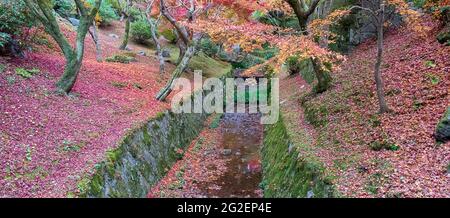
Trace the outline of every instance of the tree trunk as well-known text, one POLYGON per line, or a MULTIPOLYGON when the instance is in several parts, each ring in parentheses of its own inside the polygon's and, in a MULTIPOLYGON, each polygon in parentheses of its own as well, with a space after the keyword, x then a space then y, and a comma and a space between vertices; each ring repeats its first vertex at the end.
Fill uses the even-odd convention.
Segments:
POLYGON ((380 18, 377 29, 378 29, 377 44, 377 58, 375 66, 374 75, 376 83, 376 88, 379 104, 380 109, 379 112, 382 113, 389 112, 390 110, 387 105, 385 99, 384 90, 384 86, 383 81, 381 75, 380 69, 382 61, 383 51, 383 35, 384 13, 384 5, 383 1, 380 1, 380 18))
POLYGON ((159 24, 160 20, 160 16, 156 21, 154 20, 153 20, 151 16, 150 16, 153 5, 154 2, 152 2, 147 5, 147 9, 145 14, 146 16, 147 21, 150 25, 151 36, 154 43, 156 45, 157 55, 159 62, 159 71, 162 76, 165 72, 165 61, 164 59, 162 50, 161 45, 158 39, 156 32, 158 29, 159 24))
POLYGON ((179 50, 179 54, 178 58, 176 62, 177 65, 180 64, 185 54, 187 49, 186 46, 183 41, 179 40, 178 39, 177 43, 179 50))
POLYGON ((307 33, 307 18, 305 19, 301 17, 297 17, 298 21, 299 21, 300 29, 306 36, 307 33))
POLYGON ((293 10, 299 22, 300 27, 303 32, 304 30, 306 35, 307 25, 307 23, 309 16, 313 13, 317 6, 320 1, 321 0, 314 0, 309 2, 310 5, 308 6, 305 1, 293 0, 285 0, 290 6, 293 10))
POLYGON ((63 92, 67 93, 70 92, 74 85, 77 77, 80 70, 84 53, 84 43, 86 35, 100 7, 102 0, 96 0, 92 8, 88 8, 79 0, 75 0, 75 4, 80 16, 80 22, 77 30, 76 43, 76 47, 74 50, 60 29, 57 21, 53 13, 55 12, 53 10, 46 1, 37 1, 25 0, 25 3, 33 16, 41 22, 45 28, 45 30, 57 43, 61 49, 66 59, 66 64, 64 72, 62 76, 56 85, 59 92, 63 92))
POLYGON ((118 48, 121 50, 125 50, 127 46, 129 38, 130 24, 131 20, 130 16, 127 16, 126 19, 125 27, 125 31, 124 38, 120 47, 118 48))
POLYGON ((66 93, 70 92, 74 85, 81 67, 82 61, 82 60, 77 59, 75 55, 67 59, 66 57, 66 64, 63 75, 57 83, 56 85, 58 89, 58 92, 65 93, 66 93))
POLYGON ((164 101, 169 94, 171 93, 173 84, 173 83, 177 77, 178 79, 181 75, 186 69, 187 68, 191 58, 193 57, 195 53, 196 47, 201 38, 200 36, 198 37, 194 37, 193 42, 191 45, 189 45, 181 60, 181 61, 177 66, 173 73, 171 78, 167 83, 165 87, 157 94, 156 99, 162 101, 164 101))
POLYGON ((89 28, 92 21, 85 18, 82 18, 79 25, 77 30, 76 47, 74 52, 69 55, 65 56, 66 60, 66 64, 64 72, 62 76, 56 85, 59 92, 63 92, 67 93, 71 91, 74 85, 81 67, 84 53, 84 41, 89 28))
POLYGON ((98 36, 97 27, 95 22, 94 20, 92 27, 93 25, 93 30, 89 29, 89 32, 93 40, 96 47, 96 59, 98 62, 102 62, 102 54, 100 41, 98 36))
POLYGON ((309 59, 311 60, 314 70, 316 78, 317 78, 318 82, 314 90, 317 93, 321 93, 325 91, 330 87, 331 81, 331 77, 329 74, 329 73, 322 69, 322 63, 318 60, 313 58, 309 59))
MULTIPOLYGON (((316 0, 310 2, 310 6, 304 5, 307 2, 296 0, 285 0, 290 6, 293 10, 299 23, 302 34, 306 35, 308 34, 307 29, 307 25, 308 19, 312 13, 316 10, 317 6, 320 1, 316 0)), ((321 93, 327 90, 331 83, 331 77, 328 72, 322 69, 322 66, 319 60, 311 58, 311 62, 312 62, 315 74, 318 82, 315 88, 315 93, 321 93)))
MULTIPOLYGON (((156 34, 157 25, 155 24, 151 24, 151 30, 152 38, 156 46, 157 54, 159 62, 159 70, 160 74, 164 74, 165 72, 165 61, 162 53, 162 49, 159 41, 156 34)), ((148 21, 151 22, 153 21, 148 21)))

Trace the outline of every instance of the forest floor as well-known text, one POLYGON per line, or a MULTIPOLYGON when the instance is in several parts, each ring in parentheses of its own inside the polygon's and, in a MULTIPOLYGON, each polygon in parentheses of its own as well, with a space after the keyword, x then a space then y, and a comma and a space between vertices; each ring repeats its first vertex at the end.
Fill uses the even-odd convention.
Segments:
MULTIPOLYGON (((339 72, 333 73, 334 85, 329 91, 315 96, 309 96, 311 87, 298 76, 291 76, 281 81, 281 96, 287 99, 281 107, 288 119, 284 119, 289 130, 301 143, 313 146, 300 146, 303 154, 318 157, 328 170, 326 176, 332 178, 340 195, 351 197, 450 197, 450 141, 444 144, 436 143, 433 136, 437 124, 449 105, 448 87, 450 87, 450 47, 439 44, 435 39, 435 31, 426 39, 422 39, 404 29, 388 32, 384 46, 385 52, 382 71, 386 89, 387 102, 393 112, 379 115, 373 73, 376 51, 376 43, 372 39, 357 47, 349 56, 339 72), (310 123, 304 123, 305 118, 310 123)), ((433 23, 429 26, 436 27, 433 23)))
MULTIPOLYGON (((86 38, 86 49, 83 65, 72 93, 66 96, 61 96, 54 93, 56 82, 63 71, 65 61, 56 44, 47 37, 42 37, 43 45, 35 46, 34 50, 26 53, 25 59, 0 57, 0 64, 6 67, 0 74, 0 197, 66 197, 77 192, 77 181, 90 174, 96 163, 102 160, 106 151, 115 147, 120 138, 134 126, 154 116, 158 112, 166 109, 170 105, 155 100, 154 96, 164 84, 169 74, 162 76, 158 73, 158 63, 154 57, 136 56, 137 61, 129 64, 102 62, 98 63, 95 58, 95 47, 89 34, 86 38), (40 71, 30 78, 23 78, 15 72, 17 68, 32 69, 36 67, 40 71)), ((122 40, 109 36, 107 32, 100 31, 100 37, 105 58, 122 52, 117 49, 122 40)), ((74 41, 75 35, 68 24, 63 24, 64 33, 69 37, 70 41, 74 41)), ((173 69, 173 65, 168 64, 168 70, 173 69)))
MULTIPOLYGON (((36 32, 33 48, 23 59, 0 57, 1 70, 0 78, 0 197, 74 197, 78 191, 77 182, 93 173, 94 165, 102 160, 106 151, 115 148, 119 139, 134 127, 154 116, 157 112, 170 108, 169 101, 175 92, 170 95, 167 102, 156 101, 154 96, 163 87, 175 65, 167 62, 165 76, 158 73, 159 67, 154 48, 150 45, 141 45, 129 40, 128 51, 122 51, 118 49, 122 41, 124 23, 114 21, 110 26, 99 28, 103 60, 117 54, 133 55, 136 60, 128 64, 108 62, 97 62, 95 56, 95 45, 89 33, 86 37, 86 45, 82 68, 72 91, 69 95, 62 96, 54 93, 56 82, 64 70, 65 60, 56 43, 41 30, 36 32), (19 67, 28 70, 39 69, 29 79, 18 74, 19 67), (146 52, 145 56, 135 55, 141 51, 146 52)), ((198 62, 205 62, 211 66, 195 65, 191 66, 204 70, 207 74, 212 66, 221 75, 232 69, 230 64, 203 57, 193 57, 198 62)), ((73 44, 76 36, 72 26, 66 22, 61 22, 63 32, 68 38, 73 44)), ((186 73, 182 76, 192 80, 192 75, 186 73)), ((177 55, 175 50, 171 49, 173 57, 177 55)), ((163 40, 164 46, 173 47, 163 40)))

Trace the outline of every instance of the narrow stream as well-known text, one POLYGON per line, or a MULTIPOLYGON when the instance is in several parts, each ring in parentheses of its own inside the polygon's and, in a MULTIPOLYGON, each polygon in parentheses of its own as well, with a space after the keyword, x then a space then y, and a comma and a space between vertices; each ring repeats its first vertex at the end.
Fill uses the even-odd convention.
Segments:
POLYGON ((222 136, 221 145, 223 149, 223 154, 224 158, 230 158, 227 164, 227 170, 220 178, 209 183, 199 184, 199 188, 204 192, 205 196, 212 197, 261 197, 261 191, 259 187, 262 178, 260 158, 259 150, 262 143, 263 131, 263 127, 260 123, 260 114, 236 113, 226 113, 222 118, 219 131, 222 136), (208 188, 215 186, 222 187, 219 189, 214 189, 208 188))

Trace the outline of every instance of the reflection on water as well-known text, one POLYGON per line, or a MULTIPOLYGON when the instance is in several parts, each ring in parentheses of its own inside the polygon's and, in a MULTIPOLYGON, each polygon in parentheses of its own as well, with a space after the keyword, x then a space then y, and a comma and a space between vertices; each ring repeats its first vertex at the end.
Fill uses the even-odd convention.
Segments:
POLYGON ((224 158, 230 158, 227 167, 227 171, 217 180, 210 184, 201 184, 200 187, 208 197, 260 197, 259 184, 261 180, 261 167, 259 150, 262 143, 263 126, 260 123, 260 114, 226 113, 224 116, 219 127, 222 135, 222 145, 224 158), (212 187, 221 187, 219 188, 210 188, 212 187))

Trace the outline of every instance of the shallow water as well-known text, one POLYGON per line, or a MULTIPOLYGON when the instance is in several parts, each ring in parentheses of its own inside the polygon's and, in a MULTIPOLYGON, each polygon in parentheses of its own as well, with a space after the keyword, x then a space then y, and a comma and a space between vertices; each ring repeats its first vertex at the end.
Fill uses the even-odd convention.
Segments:
POLYGON ((261 197, 261 190, 258 188, 262 178, 260 156, 259 151, 262 143, 263 127, 260 123, 260 114, 236 113, 226 113, 222 118, 219 131, 222 135, 221 145, 223 150, 222 155, 229 159, 226 172, 218 179, 209 183, 201 184, 199 188, 209 197, 261 197))

